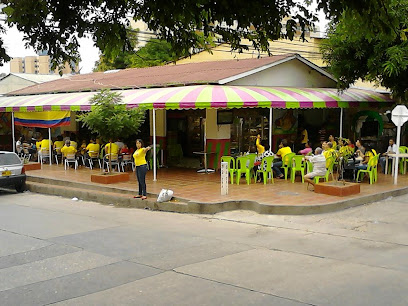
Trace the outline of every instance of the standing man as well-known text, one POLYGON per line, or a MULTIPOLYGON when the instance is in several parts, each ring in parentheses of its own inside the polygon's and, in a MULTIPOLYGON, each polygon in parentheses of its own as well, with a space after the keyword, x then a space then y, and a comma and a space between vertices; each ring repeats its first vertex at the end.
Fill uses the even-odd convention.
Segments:
POLYGON ((389 141, 389 145, 387 149, 387 152, 383 153, 379 160, 380 166, 381 164, 382 172, 385 173, 385 170, 386 158, 390 159, 388 160, 392 159, 388 157, 388 154, 391 153, 397 153, 398 148, 396 144, 395 144, 393 139, 390 139, 389 141))

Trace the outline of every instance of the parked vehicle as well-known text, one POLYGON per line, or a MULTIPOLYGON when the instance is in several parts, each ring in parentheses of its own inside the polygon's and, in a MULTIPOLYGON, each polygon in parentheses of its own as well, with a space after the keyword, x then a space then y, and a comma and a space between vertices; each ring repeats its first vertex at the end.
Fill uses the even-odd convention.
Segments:
POLYGON ((16 153, 5 151, 0 151, 0 187, 15 188, 17 192, 23 192, 25 189, 26 176, 24 167, 23 163, 17 155, 16 153))

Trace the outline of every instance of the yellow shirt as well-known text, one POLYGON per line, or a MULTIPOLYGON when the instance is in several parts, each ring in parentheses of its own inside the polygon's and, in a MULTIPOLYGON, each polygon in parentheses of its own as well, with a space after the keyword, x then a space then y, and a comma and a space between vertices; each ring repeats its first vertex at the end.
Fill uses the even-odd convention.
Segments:
POLYGON ((337 142, 336 141, 332 141, 332 149, 335 150, 337 149, 337 142))
MULTIPOLYGON (((50 142, 49 139, 43 139, 40 144, 41 150, 44 150, 49 151, 50 142)), ((51 144, 52 146, 52 142, 51 140, 51 144)))
POLYGON ((54 148, 58 149, 57 148, 61 149, 64 145, 65 144, 64 141, 55 141, 54 146, 54 148))
POLYGON ((261 154, 265 152, 265 150, 264 145, 263 147, 260 143, 260 139, 258 137, 256 141, 256 145, 258 153, 259 154, 261 154))
POLYGON ((73 141, 70 141, 70 146, 73 146, 76 150, 77 148, 77 142, 73 141))
POLYGON ((116 154, 116 156, 119 152, 119 146, 114 143, 110 144, 112 143, 107 143, 105 146, 105 154, 116 154), (112 147, 110 146, 111 144, 112 146, 112 147))
POLYGON ((308 133, 306 129, 304 129, 301 133, 302 139, 301 144, 306 144, 308 141, 308 133))
POLYGON ((378 154, 377 153, 373 148, 371 151, 367 151, 365 154, 365 157, 368 157, 368 162, 367 164, 372 166, 373 164, 373 157, 378 154))
POLYGON ((86 150, 99 153, 100 145, 98 144, 93 143, 89 143, 86 148, 86 150))
POLYGON ((74 154, 78 151, 72 146, 68 146, 70 147, 64 146, 61 150, 61 152, 64 156, 65 157, 69 154, 74 154))
POLYGON ((37 141, 36 144, 37 151, 39 151, 40 150, 42 141, 37 141))
POLYGON ((332 147, 331 149, 323 151, 323 154, 326 159, 332 156, 334 151, 335 151, 332 147))
POLYGON ((141 148, 135 151, 133 155, 134 161, 136 166, 140 166, 146 164, 147 164, 146 159, 146 153, 145 149, 141 148))
POLYGON ((291 148, 288 146, 284 147, 283 147, 279 149, 276 155, 281 156, 282 162, 284 159, 285 155, 290 154, 288 153, 292 153, 291 148))

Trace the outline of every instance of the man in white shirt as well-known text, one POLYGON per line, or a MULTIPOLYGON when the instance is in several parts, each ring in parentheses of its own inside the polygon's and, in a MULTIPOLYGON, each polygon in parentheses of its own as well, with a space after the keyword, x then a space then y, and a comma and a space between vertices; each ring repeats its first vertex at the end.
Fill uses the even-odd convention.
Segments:
POLYGON ((385 173, 385 170, 386 158, 392 159, 387 156, 390 153, 397 153, 398 149, 397 145, 395 144, 393 139, 390 139, 389 141, 389 145, 387 149, 387 152, 382 154, 383 156, 380 157, 379 162, 382 168, 382 172, 385 173))
POLYGON ((306 159, 310 161, 313 165, 313 171, 308 173, 304 176, 305 181, 313 185, 314 187, 314 183, 313 178, 316 176, 324 176, 326 173, 326 159, 324 155, 322 154, 323 150, 319 147, 315 149, 315 155, 313 156, 305 156, 306 159))
POLYGON ((124 144, 120 138, 114 143, 119 147, 119 151, 123 148, 124 144))

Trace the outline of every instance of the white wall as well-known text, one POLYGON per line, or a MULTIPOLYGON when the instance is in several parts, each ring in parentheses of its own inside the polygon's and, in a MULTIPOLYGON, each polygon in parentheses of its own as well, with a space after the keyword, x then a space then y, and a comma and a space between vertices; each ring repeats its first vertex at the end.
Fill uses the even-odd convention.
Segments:
POLYGON ((260 86, 274 86, 297 87, 336 87, 336 83, 332 80, 298 60, 295 59, 288 62, 280 64, 249 76, 227 83, 227 85, 237 85, 260 86))
POLYGON ((17 77, 13 75, 9 75, 0 81, 0 94, 4 94, 29 86, 36 84, 35 82, 30 81, 17 77))
POLYGON ((215 109, 206 109, 206 138, 209 139, 229 139, 230 137, 231 126, 227 124, 228 125, 217 125, 217 110, 215 109))

